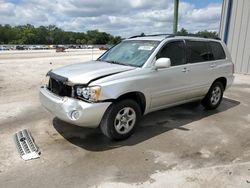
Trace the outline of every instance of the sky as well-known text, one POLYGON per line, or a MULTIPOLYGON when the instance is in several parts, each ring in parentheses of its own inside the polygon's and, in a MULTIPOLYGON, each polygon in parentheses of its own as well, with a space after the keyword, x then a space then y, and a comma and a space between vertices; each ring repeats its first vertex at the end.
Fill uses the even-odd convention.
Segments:
MULTIPOLYGON (((20 25, 27 24, 31 24, 36 26, 45 25, 55 25, 67 31, 72 31, 85 32, 89 30, 95 29, 124 37, 127 37, 139 34, 143 32, 146 34, 165 33, 172 33, 173 7, 173 0, 0 0, 0 24, 20 25)), ((184 28, 191 32, 196 32, 202 30, 218 31, 219 29, 222 4, 222 0, 180 0, 179 9, 179 18, 178 29, 184 28)))

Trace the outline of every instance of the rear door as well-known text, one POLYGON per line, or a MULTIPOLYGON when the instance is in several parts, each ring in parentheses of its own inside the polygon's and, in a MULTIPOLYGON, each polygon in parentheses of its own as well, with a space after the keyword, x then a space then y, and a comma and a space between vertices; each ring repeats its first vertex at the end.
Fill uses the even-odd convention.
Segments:
POLYGON ((207 92, 210 86, 214 79, 213 72, 214 67, 216 66, 213 55, 212 50, 209 44, 209 41, 197 40, 186 40, 187 56, 187 61, 189 65, 190 71, 190 88, 188 94, 188 98, 192 98, 204 96, 207 92))
POLYGON ((186 92, 189 86, 189 80, 188 67, 186 63, 186 58, 185 45, 184 40, 177 40, 171 41, 166 43, 156 56, 156 59, 161 58, 170 58, 171 62, 171 67, 152 71, 149 82, 151 91, 151 110, 155 110, 178 102, 186 99, 186 92))
POLYGON ((226 75, 224 74, 231 73, 232 71, 226 67, 230 67, 232 66, 228 66, 228 62, 226 60, 225 62, 226 56, 224 50, 220 43, 221 42, 211 41, 209 43, 213 53, 214 60, 212 64, 210 65, 211 67, 214 79, 224 76, 226 75))

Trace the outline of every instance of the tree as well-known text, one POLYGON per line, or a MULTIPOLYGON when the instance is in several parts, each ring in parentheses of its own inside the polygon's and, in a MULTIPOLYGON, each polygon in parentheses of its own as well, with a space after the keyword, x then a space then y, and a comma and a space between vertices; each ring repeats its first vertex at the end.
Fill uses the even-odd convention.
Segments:
POLYGON ((205 30, 204 31, 200 31, 196 33, 194 33, 198 36, 208 38, 218 38, 219 37, 217 32, 213 31, 209 31, 205 30))
POLYGON ((76 44, 81 44, 81 39, 76 39, 76 44))
POLYGON ((89 39, 87 43, 89 45, 95 44, 93 43, 95 42, 91 39, 89 39))
POLYGON ((86 44, 87 42, 88 41, 84 38, 82 39, 81 40, 81 44, 86 44))
POLYGON ((182 28, 181 30, 177 32, 177 35, 181 35, 184 36, 188 35, 200 37, 209 38, 217 38, 219 37, 217 32, 213 31, 203 30, 205 31, 199 31, 195 33, 189 33, 186 29, 182 28))
POLYGON ((181 29, 181 30, 177 32, 177 35, 181 35, 184 36, 188 35, 188 31, 186 29, 182 28, 181 29))
MULTIPOLYGON (((30 24, 17 26, 3 25, 0 24, 0 44, 46 44, 44 45, 51 44, 116 44, 122 41, 122 38, 119 36, 114 36, 110 34, 105 32, 101 32, 97 30, 90 30, 85 33, 83 32, 75 32, 65 31, 53 25, 35 27, 30 24)), ((180 35, 193 35, 202 37, 213 38, 217 38, 219 33, 212 31, 201 31, 194 33, 189 33, 186 29, 182 28, 177 34, 180 35)), ((141 32, 141 36, 145 36, 145 34, 141 32)))
POLYGON ((113 36, 105 32, 101 32, 97 30, 91 30, 86 33, 82 32, 74 32, 64 31, 54 25, 43 26, 35 27, 29 24, 25 25, 15 26, 13 27, 9 25, 0 25, 0 44, 77 44, 115 44, 121 41, 120 37, 113 36))
POLYGON ((123 39, 119 36, 115 36, 117 37, 114 37, 111 39, 109 44, 117 44, 121 42, 122 40, 123 39))
POLYGON ((144 34, 143 32, 139 35, 143 37, 144 35, 145 37, 145 32, 144 34))

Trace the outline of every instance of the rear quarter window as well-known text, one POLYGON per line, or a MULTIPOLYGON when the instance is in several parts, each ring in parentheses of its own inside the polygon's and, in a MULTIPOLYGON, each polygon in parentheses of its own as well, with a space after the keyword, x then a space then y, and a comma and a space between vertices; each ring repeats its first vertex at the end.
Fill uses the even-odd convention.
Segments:
POLYGON ((213 54, 215 60, 225 59, 226 58, 224 50, 222 46, 219 42, 210 41, 209 43, 211 47, 213 54))
POLYGON ((209 61, 214 59, 213 55, 212 50, 208 42, 206 41, 188 41, 187 39, 186 43, 187 49, 187 59, 188 63, 196 63, 200 62, 209 61))

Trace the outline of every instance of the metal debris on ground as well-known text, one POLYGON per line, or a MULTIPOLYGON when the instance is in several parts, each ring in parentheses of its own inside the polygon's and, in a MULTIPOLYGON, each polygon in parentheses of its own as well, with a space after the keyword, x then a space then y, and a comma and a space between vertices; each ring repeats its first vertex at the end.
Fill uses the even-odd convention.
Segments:
POLYGON ((39 149, 36 145, 32 136, 31 137, 31 133, 26 129, 24 129, 14 134, 14 141, 16 145, 18 151, 22 159, 27 160, 33 159, 40 158, 40 153, 39 149))

